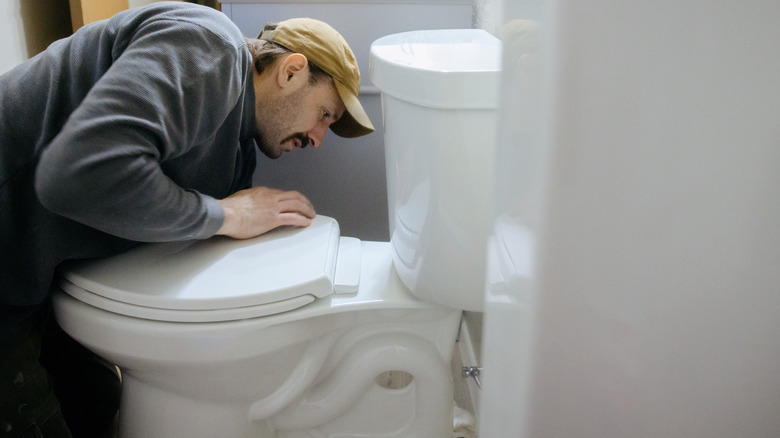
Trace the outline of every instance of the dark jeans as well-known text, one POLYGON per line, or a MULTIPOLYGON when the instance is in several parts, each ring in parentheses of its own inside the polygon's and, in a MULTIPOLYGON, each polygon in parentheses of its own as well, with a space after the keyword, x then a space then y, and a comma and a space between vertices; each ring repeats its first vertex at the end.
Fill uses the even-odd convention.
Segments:
POLYGON ((115 368, 70 338, 55 322, 50 308, 36 312, 32 328, 24 338, 0 347, 0 437, 86 438, 107 438, 112 436, 114 422, 118 408, 121 384, 115 368))

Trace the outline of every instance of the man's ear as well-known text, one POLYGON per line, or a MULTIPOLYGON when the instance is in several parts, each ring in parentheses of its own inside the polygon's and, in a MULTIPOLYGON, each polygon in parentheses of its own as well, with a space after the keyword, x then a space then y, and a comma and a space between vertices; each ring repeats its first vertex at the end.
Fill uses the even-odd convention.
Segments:
POLYGON ((304 54, 296 53, 292 53, 283 59, 277 71, 277 81, 280 87, 287 88, 291 86, 295 89, 308 81, 308 61, 304 54))

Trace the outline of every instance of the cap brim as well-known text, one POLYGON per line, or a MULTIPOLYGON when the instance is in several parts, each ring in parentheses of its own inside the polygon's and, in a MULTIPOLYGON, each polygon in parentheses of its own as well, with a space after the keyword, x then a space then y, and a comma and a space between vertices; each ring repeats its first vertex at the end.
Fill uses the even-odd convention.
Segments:
POLYGON ((332 124, 330 128, 336 135, 347 138, 351 138, 363 136, 374 132, 374 127, 359 101, 358 97, 352 93, 349 89, 338 81, 334 80, 337 91, 343 102, 347 110, 336 123, 332 124))

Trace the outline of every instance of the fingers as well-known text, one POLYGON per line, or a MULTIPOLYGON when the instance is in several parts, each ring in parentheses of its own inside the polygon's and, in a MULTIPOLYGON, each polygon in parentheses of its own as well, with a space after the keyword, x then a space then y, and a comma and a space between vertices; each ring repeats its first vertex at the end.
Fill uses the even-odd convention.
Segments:
POLYGON ((225 220, 223 225, 217 233, 237 238, 247 238, 259 235, 283 225, 304 227, 310 225, 316 213, 310 201, 297 191, 284 191, 262 187, 257 187, 238 192, 225 199, 219 201, 225 213, 225 220))
POLYGON ((316 215, 314 208, 308 200, 304 198, 304 200, 296 199, 285 200, 281 201, 277 204, 279 213, 296 213, 308 218, 312 218, 316 215))
POLYGON ((310 225, 312 221, 313 217, 309 217, 296 213, 289 212, 287 213, 281 213, 277 216, 278 218, 278 226, 287 226, 306 227, 310 225))

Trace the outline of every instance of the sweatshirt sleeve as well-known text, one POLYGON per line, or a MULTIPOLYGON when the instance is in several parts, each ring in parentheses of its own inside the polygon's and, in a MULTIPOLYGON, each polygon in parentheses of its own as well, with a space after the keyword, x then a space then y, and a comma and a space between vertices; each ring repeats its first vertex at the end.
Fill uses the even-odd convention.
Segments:
POLYGON ((178 185, 162 171, 164 162, 182 155, 194 146, 207 144, 238 100, 243 89, 246 71, 245 48, 195 23, 170 20, 153 20, 126 34, 119 32, 114 49, 125 44, 108 70, 100 77, 57 135, 42 154, 36 170, 36 191, 41 203, 53 212, 116 236, 137 241, 168 241, 208 238, 220 228, 224 219, 224 212, 215 198, 178 185))

